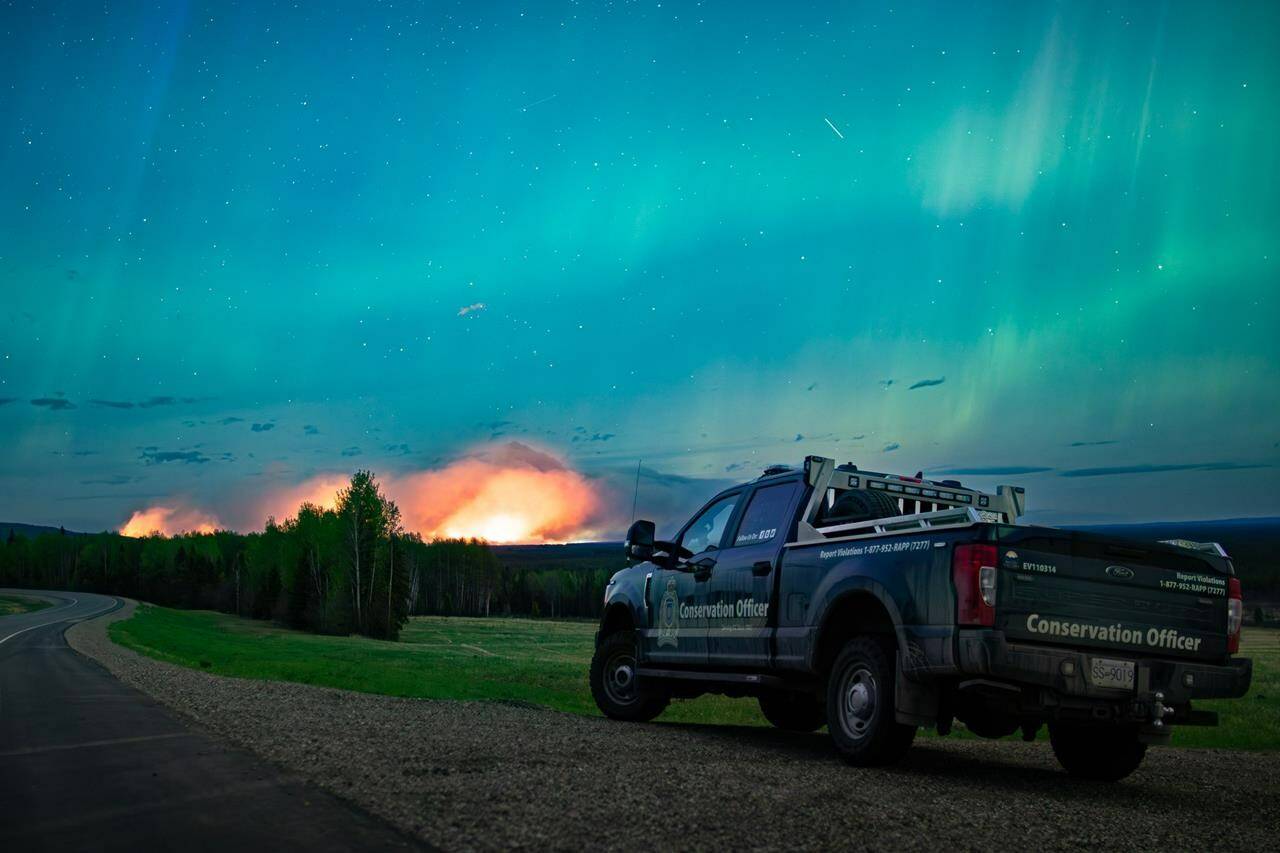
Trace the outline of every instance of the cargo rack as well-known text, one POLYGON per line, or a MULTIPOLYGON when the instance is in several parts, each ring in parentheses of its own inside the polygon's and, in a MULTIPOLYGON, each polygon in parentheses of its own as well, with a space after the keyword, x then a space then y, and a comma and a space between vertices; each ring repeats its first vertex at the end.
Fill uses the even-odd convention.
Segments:
POLYGON ((853 464, 837 465, 834 459, 809 455, 804 462, 805 481, 814 488, 799 525, 795 544, 935 529, 959 527, 985 522, 1015 524, 1026 508, 1024 487, 1000 485, 994 494, 966 488, 955 481, 932 481, 919 476, 912 477, 860 470, 853 464), (893 517, 830 525, 816 524, 821 512, 833 506, 840 493, 852 489, 878 491, 897 501, 903 514, 893 517))

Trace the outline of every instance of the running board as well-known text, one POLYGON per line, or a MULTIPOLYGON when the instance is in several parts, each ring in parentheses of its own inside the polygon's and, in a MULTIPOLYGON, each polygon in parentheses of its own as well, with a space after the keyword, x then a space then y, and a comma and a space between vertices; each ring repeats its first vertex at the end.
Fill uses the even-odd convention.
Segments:
POLYGON ((755 686, 780 687, 795 686, 779 676, 745 673, 713 672, 663 669, 644 667, 638 667, 636 673, 638 677, 645 678, 685 680, 730 684, 739 684, 755 686))

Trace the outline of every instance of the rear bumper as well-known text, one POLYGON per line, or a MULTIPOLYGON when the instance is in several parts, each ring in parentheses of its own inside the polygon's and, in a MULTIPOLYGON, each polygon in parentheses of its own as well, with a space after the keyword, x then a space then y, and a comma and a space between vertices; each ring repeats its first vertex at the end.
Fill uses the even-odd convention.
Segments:
POLYGON ((1002 632, 990 630, 960 630, 958 634, 958 664, 964 674, 1050 689, 1059 695, 1111 701, 1144 700, 1160 692, 1166 705, 1184 705, 1193 699, 1236 698, 1245 695, 1251 685, 1252 663, 1251 659, 1235 658, 1220 666, 1181 660, 1143 657, 1121 652, 1089 651, 1008 642, 1002 632), (1089 659, 1097 656, 1133 660, 1137 666, 1135 690, 1098 687, 1088 681, 1089 659))

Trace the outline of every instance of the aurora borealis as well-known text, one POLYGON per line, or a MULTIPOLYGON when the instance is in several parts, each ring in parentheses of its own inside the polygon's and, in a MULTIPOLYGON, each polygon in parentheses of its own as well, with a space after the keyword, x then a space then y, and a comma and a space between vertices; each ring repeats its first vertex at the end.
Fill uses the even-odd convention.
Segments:
POLYGON ((557 457, 600 491, 587 532, 613 536, 631 513, 630 476, 643 458, 641 511, 674 513, 724 481, 817 452, 877 470, 957 476, 981 488, 1012 481, 1027 486, 1035 521, 1187 519, 1280 514, 1280 145, 1280 5, 997 3, 978 11, 955 4, 482 3, 5 3, 0 6, 0 518, 92 530, 118 526, 144 506, 179 502, 243 530, 260 524, 263 500, 358 466, 407 480, 516 441, 557 457))

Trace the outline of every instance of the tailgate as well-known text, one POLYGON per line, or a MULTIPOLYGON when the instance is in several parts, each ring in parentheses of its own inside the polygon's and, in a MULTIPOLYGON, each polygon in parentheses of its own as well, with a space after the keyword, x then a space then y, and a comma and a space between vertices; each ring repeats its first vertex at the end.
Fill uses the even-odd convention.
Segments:
POLYGON ((1173 657, 1209 660, 1227 656, 1227 583, 1229 564, 1223 559, 1154 543, 1123 542, 1092 534, 1036 528, 1013 531, 1005 528, 998 544, 999 562, 995 625, 1011 639, 1059 645, 1135 652, 1154 657, 1173 657))

